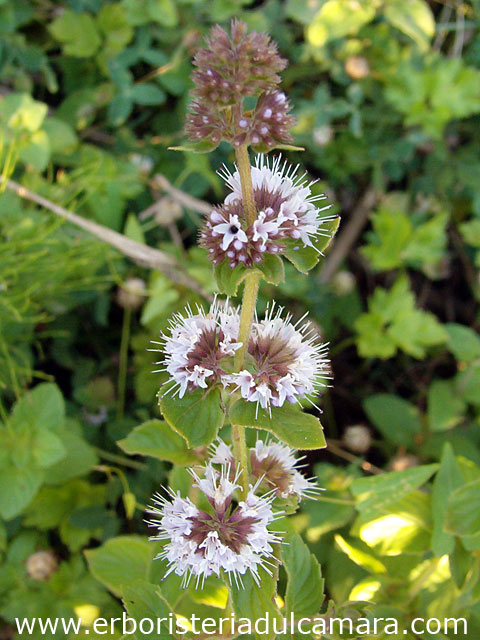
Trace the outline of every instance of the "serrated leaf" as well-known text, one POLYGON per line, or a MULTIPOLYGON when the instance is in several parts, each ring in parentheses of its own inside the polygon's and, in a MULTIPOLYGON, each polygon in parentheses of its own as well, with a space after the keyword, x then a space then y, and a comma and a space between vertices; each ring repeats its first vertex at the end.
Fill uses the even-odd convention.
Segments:
POLYGON ((280 628, 281 614, 273 600, 276 590, 276 582, 274 578, 266 573, 265 569, 259 569, 259 579, 260 585, 256 584, 249 570, 242 578, 243 588, 232 585, 230 586, 231 600, 236 619, 245 618, 249 619, 252 623, 253 629, 256 622, 260 622, 261 617, 265 620, 268 613, 269 619, 265 624, 263 628, 258 627, 258 631, 266 631, 262 634, 255 629, 255 637, 259 640, 273 640, 275 637, 273 620, 278 620, 276 628, 280 628))
POLYGON ((440 557, 453 551, 455 547, 455 539, 453 535, 444 530, 446 521, 447 507, 448 498, 452 491, 464 484, 463 478, 452 448, 447 442, 444 446, 440 463, 440 467, 433 484, 432 497, 433 530, 432 537, 432 549, 436 556, 440 557))
POLYGON ((420 433, 421 429, 420 414, 416 407, 402 398, 391 394, 382 393, 372 395, 363 402, 363 407, 368 417, 373 424, 382 434, 386 439, 395 444, 403 446, 411 446, 414 442, 415 436, 420 433))
POLYGON ((337 545, 353 562, 373 574, 382 574, 387 572, 386 566, 370 552, 355 546, 346 541, 341 535, 337 534, 334 538, 337 545))
POLYGON ((340 216, 331 220, 327 220, 321 227, 322 235, 317 236, 314 246, 304 246, 298 242, 288 241, 282 253, 299 271, 306 274, 318 263, 324 252, 332 241, 338 229, 340 222, 340 216))
POLYGON ((306 450, 326 448, 326 443, 320 421, 315 417, 291 406, 271 407, 271 415, 259 407, 255 403, 239 400, 232 407, 229 416, 231 423, 236 425, 268 430, 290 446, 294 448, 306 450))
POLYGON ((121 596, 123 588, 139 580, 144 580, 148 579, 148 574, 155 547, 146 538, 135 535, 126 535, 112 538, 100 547, 85 551, 91 574, 101 582, 117 596, 121 596))
POLYGON ((394 26, 413 39, 422 50, 426 50, 431 39, 435 32, 435 20, 432 12, 428 4, 425 0, 390 0, 385 5, 384 12, 385 18, 394 26))
POLYGON ((415 490, 426 482, 438 469, 439 464, 430 464, 400 471, 392 472, 372 477, 355 479, 352 483, 350 488, 357 501, 356 508, 364 518, 372 518, 384 514, 387 507, 415 490))
POLYGON ((480 479, 468 483, 454 490, 449 496, 446 517, 446 530, 456 535, 472 537, 480 535, 480 479))
POLYGON ((428 392, 428 414, 429 426, 432 431, 444 431, 453 428, 462 420, 466 406, 453 380, 434 380, 430 386, 428 392))
POLYGON ((174 151, 179 151, 199 153, 208 153, 212 151, 218 147, 218 143, 215 144, 205 140, 198 142, 186 142, 179 146, 172 146, 167 149, 174 151))
POLYGON ((199 388, 191 393, 187 392, 183 398, 175 397, 169 394, 162 396, 159 401, 160 409, 165 419, 172 428, 185 439, 191 448, 210 444, 217 436, 218 431, 224 421, 224 411, 221 404, 221 398, 219 389, 206 390, 199 388))
POLYGON ((122 588, 122 599, 128 613, 137 623, 137 630, 135 633, 136 640, 144 639, 166 640, 173 637, 169 632, 168 618, 173 612, 165 599, 162 595, 160 587, 150 583, 145 580, 137 580, 122 588), (152 631, 147 633, 140 630, 146 627, 140 627, 140 621, 146 619, 154 622, 152 631))
POLYGON ((311 617, 318 613, 324 598, 324 582, 318 561, 297 533, 287 536, 281 548, 281 555, 288 579, 285 597, 285 607, 286 613, 294 612, 296 617, 311 617))
POLYGON ((266 282, 277 286, 285 280, 285 273, 283 261, 279 255, 267 254, 261 263, 257 265, 257 269, 261 272, 263 278, 266 282))
POLYGON ((215 276, 218 287, 221 293, 223 293, 228 296, 235 296, 237 293, 238 287, 248 274, 250 271, 240 264, 233 269, 230 266, 228 260, 224 260, 223 262, 215 266, 214 271, 215 276))
POLYGON ((464 361, 468 362, 480 358, 480 336, 474 330, 467 326, 455 323, 446 323, 444 327, 448 335, 448 339, 447 346, 458 361, 464 361))
POLYGON ((155 457, 161 460, 166 460, 175 464, 185 465, 194 463, 197 459, 195 455, 189 451, 186 445, 185 439, 180 436, 165 422, 159 420, 153 419, 134 428, 127 437, 117 443, 122 450, 131 455, 138 454, 155 457))

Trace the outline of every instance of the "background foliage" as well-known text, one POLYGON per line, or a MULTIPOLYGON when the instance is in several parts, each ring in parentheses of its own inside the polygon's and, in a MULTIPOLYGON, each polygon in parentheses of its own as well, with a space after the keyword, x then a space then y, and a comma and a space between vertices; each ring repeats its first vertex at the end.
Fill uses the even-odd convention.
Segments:
MULTIPOLYGON (((176 257, 208 293, 216 290, 210 264, 195 244, 200 215, 159 192, 157 173, 188 194, 214 203, 223 196, 216 169, 233 159, 222 145, 210 156, 168 151, 167 146, 181 144, 192 54, 211 25, 238 15, 254 29, 269 31, 290 63, 283 80, 297 117, 296 142, 307 149, 298 159, 329 194, 342 218, 341 232, 354 244, 348 253, 334 247, 326 261, 305 279, 291 267, 276 297, 299 317, 306 309, 331 345, 334 385, 321 401, 329 449, 309 455, 308 463, 328 492, 293 518, 294 526, 321 563, 326 597, 352 612, 347 600, 372 601, 371 614, 400 617, 468 617, 470 638, 480 633, 480 355, 479 319, 480 217, 480 48, 480 2, 409 0, 270 0, 264 3, 245 0, 68 0, 0 0, 0 150, 3 175, 77 213, 176 257), (368 427, 359 436, 350 426, 368 427)), ((173 487, 186 486, 184 466, 202 457, 158 420, 155 396, 163 374, 152 375, 148 341, 157 338, 171 313, 201 298, 158 271, 139 268, 106 246, 3 188, 0 197, 0 382, 2 424, 0 428, 0 613, 9 639, 15 616, 79 615, 85 620, 118 614, 122 596, 131 615, 144 616, 149 609, 220 616, 227 594, 215 584, 203 592, 182 594, 174 578, 159 586, 163 566, 150 560, 155 553, 141 518, 144 505, 169 475, 173 487), (147 283, 136 310, 125 310, 117 287, 134 275, 147 283), (52 550, 56 570, 42 580, 29 559, 39 550, 52 550), (122 390, 126 366, 126 403, 122 390)), ((297 602, 301 580, 315 580, 317 593, 323 586, 300 538, 291 530, 292 542, 285 560, 285 605, 314 615, 321 602, 297 602)), ((263 308, 273 292, 265 284, 260 296, 263 308)))

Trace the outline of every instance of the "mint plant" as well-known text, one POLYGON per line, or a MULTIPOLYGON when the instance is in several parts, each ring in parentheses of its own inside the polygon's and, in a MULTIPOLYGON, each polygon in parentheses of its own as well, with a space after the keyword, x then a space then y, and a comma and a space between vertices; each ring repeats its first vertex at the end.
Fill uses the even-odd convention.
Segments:
POLYGON ((302 498, 315 496, 320 489, 299 472, 294 450, 289 447, 312 449, 326 446, 319 419, 302 411, 305 402, 315 406, 315 398, 331 377, 326 344, 303 317, 296 321, 272 300, 263 320, 256 315, 257 295, 263 279, 276 285, 284 279, 283 258, 289 259, 301 272, 314 266, 338 227, 338 216, 322 215, 331 205, 317 207, 327 196, 314 194, 306 177, 279 156, 271 160, 258 154, 252 167, 248 150, 268 151, 291 139, 289 129, 293 123, 286 96, 276 88, 286 64, 268 36, 249 32, 245 24, 234 20, 229 35, 219 26, 213 27, 205 47, 195 55, 194 86, 186 130, 195 151, 213 149, 223 140, 234 146, 236 163, 233 173, 225 166, 220 172, 230 191, 222 204, 213 208, 200 232, 200 245, 207 250, 216 272, 219 293, 235 293, 238 285, 243 282, 242 303, 237 307, 232 300, 216 298, 209 310, 189 308, 173 316, 168 330, 151 349, 160 353, 156 371, 166 371, 168 378, 158 393, 161 413, 171 428, 185 439, 190 447, 200 448, 201 465, 189 469, 194 496, 169 489, 154 496, 149 525, 158 531, 150 539, 163 542, 157 559, 168 562, 165 577, 175 572, 185 589, 191 580, 201 589, 212 575, 225 582, 234 601, 245 597, 238 590, 261 589, 266 575, 275 594, 284 536, 275 529, 274 521, 297 508, 302 498), (253 429, 270 431, 270 440, 258 433, 254 446, 248 447, 247 431, 253 429), (231 445, 218 438, 220 429, 226 431, 229 425, 231 445), (257 100, 254 107, 246 110, 246 98, 257 100))

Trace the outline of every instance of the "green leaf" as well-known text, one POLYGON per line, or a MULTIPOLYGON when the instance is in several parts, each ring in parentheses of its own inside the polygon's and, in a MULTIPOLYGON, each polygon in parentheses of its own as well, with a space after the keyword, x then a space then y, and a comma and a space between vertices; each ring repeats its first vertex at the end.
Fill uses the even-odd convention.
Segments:
POLYGON ((385 359, 395 355, 396 351, 400 349, 418 359, 425 357, 427 348, 446 342, 447 336, 445 330, 433 314, 416 309, 414 296, 410 289, 407 277, 400 276, 389 290, 377 287, 368 302, 369 312, 361 315, 355 322, 355 328, 358 334, 356 342, 360 355, 364 357, 379 357, 385 359))
POLYGON ((412 492, 427 481, 438 468, 439 464, 430 464, 400 471, 387 473, 373 477, 355 479, 350 487, 353 494, 357 499, 356 508, 364 518, 372 518, 385 513, 388 506, 412 492))
POLYGON ((261 263, 257 265, 258 270, 262 273, 262 277, 266 282, 277 286, 285 280, 285 273, 283 261, 279 255, 267 254, 261 263))
POLYGON ((66 451, 61 441, 57 435, 47 430, 40 429, 37 433, 34 439, 33 450, 33 455, 36 462, 40 468, 47 468, 55 464, 65 456, 66 451))
POLYGON ((273 601, 276 591, 276 581, 272 576, 268 575, 264 569, 259 570, 260 585, 256 584, 252 576, 251 572, 247 571, 242 577, 243 587, 230 586, 231 600, 236 619, 243 618, 249 619, 256 628, 255 637, 259 640, 274 640, 275 637, 273 620, 278 620, 277 624, 277 628, 281 629, 281 615, 277 607, 273 601), (269 617, 268 622, 266 619, 267 613, 269 617))
POLYGON ((435 32, 435 20, 432 12, 428 4, 425 0, 390 0, 385 4, 384 13, 385 17, 390 23, 415 41, 421 50, 426 50, 432 37, 435 32))
POLYGON ((433 485, 432 496, 433 527, 432 540, 432 549, 437 557, 452 553, 455 547, 455 539, 453 535, 445 531, 448 498, 453 491, 465 483, 450 443, 445 443, 442 454, 439 471, 436 475, 433 485))
POLYGON ((20 148, 19 157, 25 164, 30 165, 35 169, 40 172, 45 170, 50 159, 51 152, 49 139, 45 131, 40 130, 33 133, 27 143, 20 148))
POLYGON ((117 443, 122 450, 131 455, 138 454, 155 457, 161 460, 166 460, 175 464, 185 465, 194 463, 197 459, 194 453, 190 452, 187 447, 184 439, 174 432, 166 422, 154 419, 140 425, 133 429, 125 439, 121 440, 117 443))
POLYGON ((126 535, 109 539, 105 544, 98 548, 85 551, 91 574, 116 595, 120 597, 124 588, 139 580, 147 580, 150 566, 154 552, 155 546, 145 538, 134 535, 126 535))
POLYGON ((312 247, 304 247, 300 246, 296 243, 289 241, 283 251, 283 253, 288 260, 302 273, 306 274, 319 262, 319 253, 312 247))
POLYGON ((326 249, 332 241, 338 229, 340 222, 340 216, 326 222, 320 228, 322 235, 317 236, 314 246, 304 246, 300 243, 289 240, 286 244, 283 253, 288 260, 301 272, 306 274, 316 265, 326 249))
POLYGON ((113 98, 109 104, 108 109, 108 117, 111 124, 117 126, 123 124, 130 114, 133 107, 133 102, 131 96, 126 93, 120 93, 113 98))
POLYGON ((6 120, 9 128, 26 131, 33 133, 39 130, 46 117, 48 110, 48 106, 41 102, 34 100, 29 94, 23 93, 13 93, 2 98, 0 105, 0 120, 6 120))
POLYGON ((347 542, 341 535, 337 534, 334 538, 337 545, 352 561, 374 575, 387 573, 387 569, 385 565, 369 551, 364 550, 347 542))
POLYGON ((178 23, 178 11, 174 0, 147 0, 146 7, 147 12, 151 19, 156 21, 166 27, 175 27, 178 23))
POLYGON ((181 146, 176 146, 168 147, 168 149, 174 151, 178 151, 198 153, 209 153, 218 147, 218 143, 213 143, 207 140, 203 140, 199 142, 195 142, 185 141, 181 146))
POLYGON ((453 380, 434 380, 430 386, 428 392, 428 414, 429 426, 432 431, 442 431, 450 429, 454 427, 461 422, 466 408, 464 400, 460 395, 453 380))
POLYGON ((151 83, 141 83, 133 86, 133 87, 130 93, 131 98, 137 103, 142 105, 151 106, 163 104, 166 99, 166 93, 159 87, 151 83))
POLYGON ((296 617, 311 617, 318 613, 324 598, 324 582, 322 578, 321 569, 317 559, 310 551, 299 535, 295 533, 285 537, 284 542, 281 547, 281 554, 284 567, 287 573, 288 579, 285 597, 285 613, 294 612, 296 617))
POLYGON ((233 270, 230 266, 228 260, 224 260, 223 262, 215 266, 214 271, 217 284, 220 292, 228 296, 236 296, 239 284, 245 279, 249 272, 243 265, 239 264, 233 270))
POLYGON ((238 400, 231 409, 229 417, 232 424, 241 426, 267 430, 275 434, 278 438, 292 447, 305 450, 326 448, 326 444, 321 423, 316 417, 303 412, 298 408, 292 406, 272 407, 270 415, 254 403, 238 400))
POLYGON ((462 536, 477 536, 480 532, 480 479, 468 483, 454 490, 449 496, 446 519, 446 530, 451 533, 462 536))
MULTIPOLYGON (((138 580, 122 588, 122 599, 128 613, 136 622, 138 626, 135 635, 135 639, 151 638, 157 640, 171 639, 173 636, 167 632, 169 628, 168 621, 169 617, 172 612, 167 602, 161 593, 160 587, 143 580, 138 580), (150 633, 142 632, 140 622, 145 619, 150 620, 154 622, 153 630, 150 633)), ((149 629, 150 624, 145 628, 149 629)))
POLYGON ((448 339, 447 346, 458 361, 462 361, 469 362, 480 358, 480 336, 472 329, 464 325, 453 323, 446 323, 444 327, 448 335, 448 339))
POLYGON ((216 388, 209 390, 199 388, 191 393, 187 392, 183 398, 169 394, 161 396, 159 404, 162 414, 170 426, 185 439, 191 448, 208 445, 216 438, 219 429, 224 423, 224 412, 221 402, 220 390, 216 388))
POLYGON ((375 13, 375 6, 368 0, 328 0, 323 5, 315 17, 312 23, 307 29, 307 38, 309 43, 315 47, 322 47, 329 41, 349 35, 357 33, 362 26, 373 20, 375 13))
POLYGON ((124 230, 124 235, 133 240, 140 243, 145 243, 145 237, 141 225, 137 216, 133 213, 128 215, 124 230))
POLYGON ((72 127, 61 119, 53 117, 49 117, 44 123, 43 128, 47 135, 49 140, 49 145, 51 153, 68 153, 74 150, 78 143, 78 140, 72 127))
POLYGON ((70 9, 66 9, 49 25, 49 31, 56 40, 62 43, 64 54, 76 57, 91 57, 96 53, 101 43, 101 39, 94 20, 88 13, 77 13, 70 9))
POLYGON ((25 395, 21 399, 14 407, 12 414, 12 419, 18 424, 24 423, 33 424, 41 429, 52 430, 57 432, 63 428, 65 417, 65 409, 63 397, 57 385, 50 383, 41 383, 25 395))
POLYGON ((386 439, 395 444, 402 446, 411 446, 414 442, 415 436, 421 432, 420 413, 416 407, 402 398, 391 394, 381 393, 372 395, 363 402, 363 407, 369 419, 372 423, 382 434, 386 439))
POLYGON ((44 473, 35 468, 26 468, 18 469, 13 465, 4 463, 0 469, 0 485, 2 489, 0 492, 0 515, 4 520, 9 520, 19 515, 34 497, 37 493, 44 479, 44 473))

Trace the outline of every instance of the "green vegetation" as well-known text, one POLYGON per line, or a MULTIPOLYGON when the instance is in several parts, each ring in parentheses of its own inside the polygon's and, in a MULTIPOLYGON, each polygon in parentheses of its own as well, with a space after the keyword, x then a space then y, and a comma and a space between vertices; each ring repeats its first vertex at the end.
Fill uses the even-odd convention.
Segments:
MULTIPOLYGON (((156 396, 166 374, 153 372, 150 340, 158 340, 172 314, 188 305, 206 304, 218 286, 232 297, 241 291, 244 272, 212 266, 195 239, 206 210, 225 195, 216 170, 235 161, 230 146, 222 144, 208 155, 168 150, 185 144, 183 131, 193 54, 212 25, 238 16, 253 29, 270 33, 289 62, 282 81, 297 120, 293 141, 306 152, 288 151, 289 159, 302 164, 334 203, 342 221, 335 241, 322 259, 306 250, 292 253, 282 268, 277 255, 262 265, 261 311, 273 296, 299 319, 306 311, 330 346, 334 380, 320 401, 327 448, 308 453, 307 464, 325 491, 284 523, 290 545, 282 551, 282 612, 324 613, 355 616, 397 617, 406 628, 414 617, 467 618, 469 639, 480 635, 480 136, 480 2, 423 0, 166 0, 0 0, 0 621, 8 638, 15 637, 15 617, 80 616, 84 621, 121 615, 123 601, 131 617, 176 614, 221 617, 228 599, 224 585, 212 578, 203 591, 182 591, 176 575, 163 580, 164 562, 152 560, 159 544, 148 542, 143 509, 163 483, 186 492, 192 485, 184 467, 203 460, 202 444, 216 438, 218 403, 211 392, 202 406, 203 420, 173 433, 181 407, 164 399, 162 420, 156 396), (82 217, 88 228, 62 220, 58 206, 82 217)), ((244 594, 233 605, 248 616, 267 609, 279 614, 269 595, 272 579, 263 577, 263 602, 244 594)), ((301 414, 291 409, 292 418, 276 426, 277 434, 296 448, 302 443, 292 426, 300 415, 305 433, 317 409, 301 414)), ((235 425, 251 425, 253 406, 238 408, 235 425)), ((269 416, 260 411, 259 427, 270 430, 269 416)), ((317 433, 308 444, 314 450, 324 445, 317 433)), ((415 634, 402 632, 395 637, 414 640, 415 634)), ((420 637, 448 640, 448 633, 420 637)))

